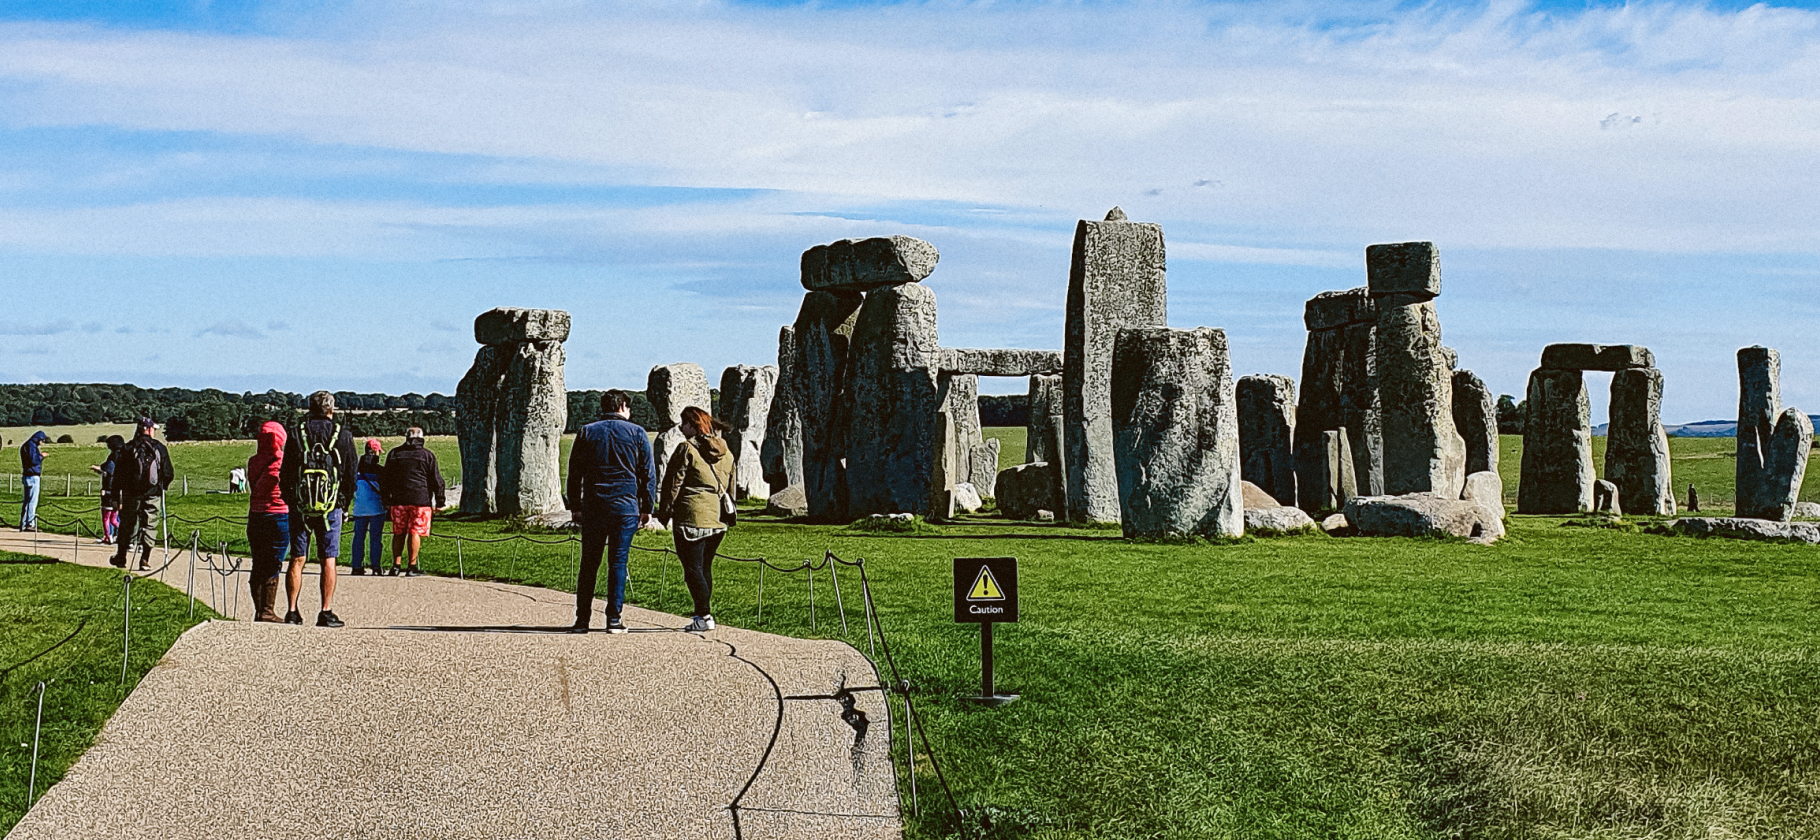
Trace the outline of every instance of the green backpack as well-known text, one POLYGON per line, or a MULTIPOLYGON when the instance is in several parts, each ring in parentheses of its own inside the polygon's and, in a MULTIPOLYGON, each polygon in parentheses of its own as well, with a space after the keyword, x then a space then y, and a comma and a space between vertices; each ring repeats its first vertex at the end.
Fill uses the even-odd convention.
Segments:
POLYGON ((339 440, 340 426, 335 424, 328 441, 310 441, 308 433, 308 421, 299 425, 298 432, 302 457, 296 494, 305 516, 324 516, 338 507, 338 497, 340 481, 339 456, 334 444, 339 440))

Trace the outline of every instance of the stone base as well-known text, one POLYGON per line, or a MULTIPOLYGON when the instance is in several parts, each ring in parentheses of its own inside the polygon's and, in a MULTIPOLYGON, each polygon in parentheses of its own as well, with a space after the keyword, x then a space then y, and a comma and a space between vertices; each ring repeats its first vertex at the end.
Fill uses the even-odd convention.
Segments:
POLYGON ((1690 517, 1675 520, 1670 526, 1683 534, 1750 540, 1788 540, 1811 544, 1820 544, 1820 523, 1802 522, 1783 522, 1748 518, 1690 517))

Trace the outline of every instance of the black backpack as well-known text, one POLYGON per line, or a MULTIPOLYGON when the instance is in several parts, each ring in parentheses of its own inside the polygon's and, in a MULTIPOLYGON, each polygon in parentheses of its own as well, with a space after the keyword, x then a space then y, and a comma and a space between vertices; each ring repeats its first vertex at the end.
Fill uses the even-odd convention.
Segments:
POLYGON ((311 441, 308 434, 308 420, 298 427, 301 458, 296 495, 305 515, 324 516, 338 507, 338 497, 340 482, 339 454, 335 446, 339 439, 340 427, 336 423, 332 428, 328 441, 311 441))
POLYGON ((161 476, 162 460, 159 450, 150 437, 136 437, 121 448, 115 456, 115 473, 113 481, 114 487, 122 492, 139 494, 153 492, 161 488, 161 476))

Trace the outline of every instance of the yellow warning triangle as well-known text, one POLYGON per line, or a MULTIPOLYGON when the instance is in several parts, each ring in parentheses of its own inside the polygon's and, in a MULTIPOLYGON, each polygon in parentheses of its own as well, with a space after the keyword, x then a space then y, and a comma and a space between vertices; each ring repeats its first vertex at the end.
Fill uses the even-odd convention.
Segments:
POLYGON ((999 585, 991 573, 989 567, 982 566, 978 575, 970 590, 967 600, 972 601, 986 601, 1005 600, 1005 597, 999 585))

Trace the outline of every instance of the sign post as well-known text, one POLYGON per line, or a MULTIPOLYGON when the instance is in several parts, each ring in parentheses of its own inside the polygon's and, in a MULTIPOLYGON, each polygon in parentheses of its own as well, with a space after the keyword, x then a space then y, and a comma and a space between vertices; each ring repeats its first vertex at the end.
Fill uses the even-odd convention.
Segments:
POLYGON ((1019 606, 1016 558, 955 558, 954 563, 954 599, 955 621, 961 623, 977 623, 981 625, 982 667, 981 694, 967 699, 990 706, 1003 705, 1019 699, 1017 694, 997 694, 994 683, 993 624, 1001 622, 1017 622, 1019 606))

